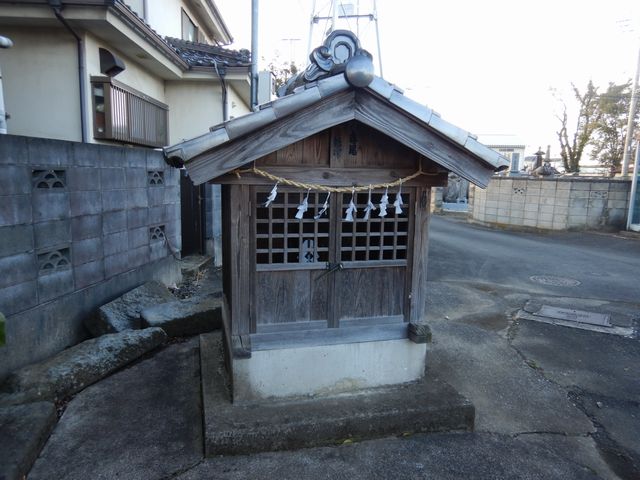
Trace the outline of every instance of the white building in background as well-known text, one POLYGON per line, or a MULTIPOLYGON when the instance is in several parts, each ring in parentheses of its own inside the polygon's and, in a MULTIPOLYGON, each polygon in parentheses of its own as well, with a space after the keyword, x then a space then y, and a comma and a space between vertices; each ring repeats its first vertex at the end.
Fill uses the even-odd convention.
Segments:
POLYGON ((479 135, 479 141, 490 148, 494 149, 510 161, 510 172, 519 172, 524 170, 525 166, 525 143, 520 139, 514 135, 479 135))
POLYGON ((238 52, 219 47, 232 41, 231 35, 212 0, 168 0, 163 2, 143 0, 70 0, 61 2, 0 0, 0 34, 13 39, 14 47, 0 53, 8 124, 8 133, 94 143, 126 143, 155 147, 166 145, 206 132, 210 126, 219 123, 225 114, 237 116, 248 111, 249 93, 249 55, 247 51, 238 52))
MULTIPOLYGON (((232 42, 232 36, 213 0, 0 0, 0 34, 13 40, 13 47, 0 52, 6 110, 8 114, 7 129, 9 134, 92 143, 126 144, 154 148, 176 143, 208 132, 210 126, 249 112, 250 94, 250 54, 247 50, 235 51, 222 47, 232 42)), ((194 188, 189 178, 182 178, 182 228, 183 254, 213 252, 216 237, 220 235, 215 213, 220 210, 215 204, 216 192, 209 186, 194 188)))

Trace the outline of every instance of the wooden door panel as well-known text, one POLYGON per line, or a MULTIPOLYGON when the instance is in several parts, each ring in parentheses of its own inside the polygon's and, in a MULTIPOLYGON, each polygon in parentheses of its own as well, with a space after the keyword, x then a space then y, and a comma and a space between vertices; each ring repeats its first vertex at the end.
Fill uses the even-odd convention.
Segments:
POLYGON ((335 274, 336 289, 335 294, 335 304, 339 321, 346 319, 399 316, 403 315, 403 310, 405 291, 405 277, 406 267, 380 267, 376 268, 345 268, 335 274))
POLYGON ((329 277, 323 274, 324 270, 287 270, 285 271, 270 271, 256 272, 256 324, 258 329, 261 325, 300 322, 306 322, 322 320, 326 321, 328 317, 328 285, 329 277))

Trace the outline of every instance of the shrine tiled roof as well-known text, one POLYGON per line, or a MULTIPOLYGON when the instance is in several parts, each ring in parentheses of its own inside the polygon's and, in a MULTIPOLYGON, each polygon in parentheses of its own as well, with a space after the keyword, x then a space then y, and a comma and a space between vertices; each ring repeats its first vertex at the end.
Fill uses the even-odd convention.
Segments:
MULTIPOLYGON (((240 148, 242 155, 233 155, 233 161, 218 165, 212 158, 228 143, 250 143, 252 134, 287 120, 291 116, 314 110, 315 120, 300 123, 287 140, 292 143, 316 132, 322 127, 327 128, 351 120, 361 121, 415 150, 443 167, 480 186, 485 187, 492 172, 508 169, 509 161, 499 153, 479 142, 476 136, 448 122, 432 109, 405 96, 401 89, 373 74, 373 66, 367 66, 371 56, 360 48, 352 32, 335 31, 347 38, 346 42, 352 42, 351 56, 337 64, 332 62, 330 45, 319 51, 318 59, 297 76, 291 79, 279 92, 281 97, 261 105, 255 111, 212 127, 208 133, 164 149, 165 158, 171 165, 186 166, 194 183, 202 183, 256 159, 258 152, 265 154, 265 147, 253 148, 249 145, 240 148), (449 145, 445 150, 434 148, 434 142, 428 138, 435 134, 449 145), (371 107, 384 110, 386 115, 370 111, 371 107), (342 106, 330 100, 344 97, 342 106), (455 151, 467 159, 463 162, 456 158, 455 151), (396 118, 395 124, 389 118, 393 111, 396 118)), ((268 142, 274 146, 279 142, 268 142)))

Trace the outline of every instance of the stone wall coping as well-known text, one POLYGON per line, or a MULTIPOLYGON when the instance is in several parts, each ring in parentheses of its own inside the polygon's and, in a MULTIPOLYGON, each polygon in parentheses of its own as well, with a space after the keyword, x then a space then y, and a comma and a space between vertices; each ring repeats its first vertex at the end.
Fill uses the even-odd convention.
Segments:
POLYGON ((631 179, 596 177, 569 177, 565 176, 553 177, 540 177, 524 176, 520 177, 512 176, 507 176, 493 175, 491 181, 499 180, 526 181, 551 181, 574 182, 608 183, 631 183, 631 179))

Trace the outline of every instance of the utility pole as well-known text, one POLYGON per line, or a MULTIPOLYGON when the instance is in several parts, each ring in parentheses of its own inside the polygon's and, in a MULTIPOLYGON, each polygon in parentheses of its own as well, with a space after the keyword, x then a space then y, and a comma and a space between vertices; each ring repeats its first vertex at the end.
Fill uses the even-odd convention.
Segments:
POLYGON ((258 22, 259 0, 252 0, 251 3, 252 8, 251 15, 251 94, 250 107, 253 112, 257 109, 258 75, 258 22))
MULTIPOLYGON (((638 97, 640 95, 638 81, 639 83, 640 69, 640 47, 638 53, 638 58, 636 68, 635 77, 632 89, 632 95, 630 105, 628 121, 624 149, 621 172, 622 176, 628 176, 628 170, 633 130, 635 116, 638 97)), ((635 148, 638 149, 639 141, 635 148)), ((633 173, 637 175, 637 171, 633 173)))
POLYGON ((640 225, 639 214, 635 210, 637 204, 636 199, 638 195, 638 186, 640 163, 640 134, 637 139, 634 169, 634 173, 632 178, 632 182, 628 212, 626 227, 627 230, 640 231, 640 225))

